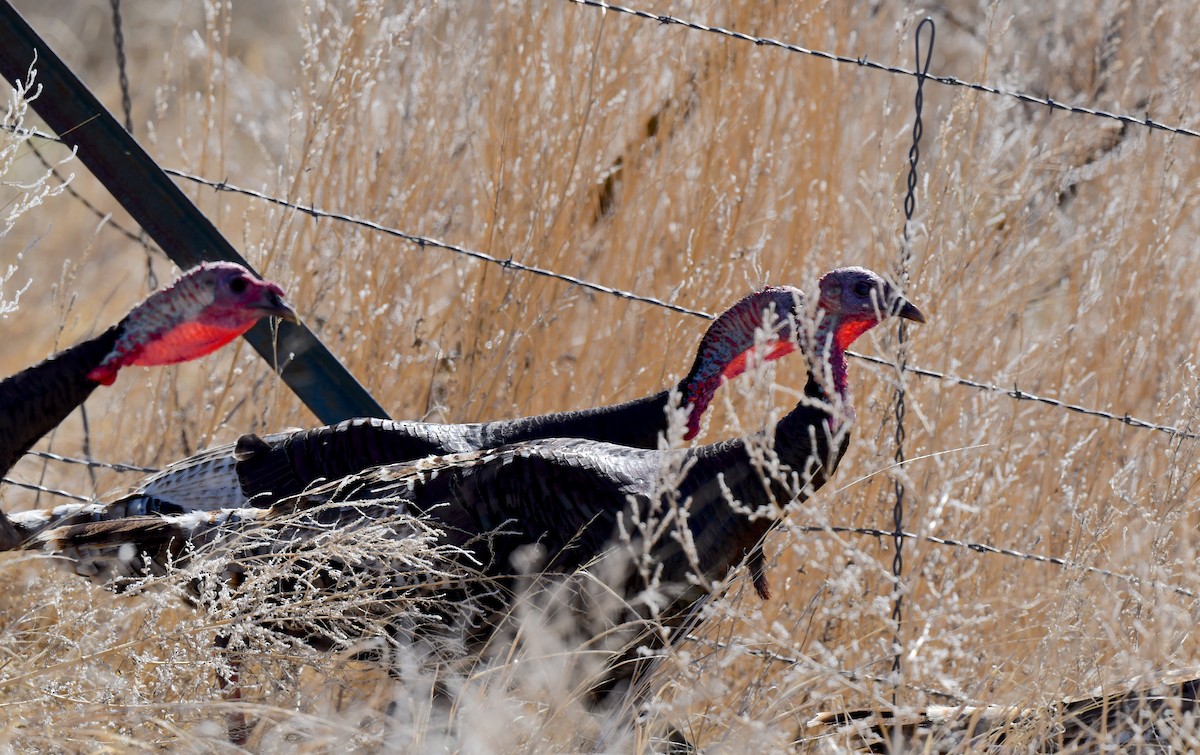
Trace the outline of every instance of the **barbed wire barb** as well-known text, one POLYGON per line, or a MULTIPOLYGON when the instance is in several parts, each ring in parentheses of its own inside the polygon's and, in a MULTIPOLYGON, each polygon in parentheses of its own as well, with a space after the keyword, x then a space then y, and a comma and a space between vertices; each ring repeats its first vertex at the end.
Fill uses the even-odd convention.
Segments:
POLYGON ((92 459, 67 456, 51 452, 33 450, 26 454, 36 457, 60 462, 110 470, 117 472, 151 474, 162 471, 156 468, 113 462, 105 462, 92 459))
MULTIPOLYGON (((1200 593, 1187 588, 1098 567, 1085 565, 1059 557, 1039 554, 965 540, 904 531, 899 534, 904 539, 922 541, 944 546, 965 549, 981 554, 998 555, 1052 565, 1071 570, 1075 570, 1136 585, 1149 587, 1194 599, 1200 598, 1200 593)), ((891 538, 895 536, 894 530, 867 527, 805 525, 790 528, 803 533, 853 534, 879 538, 891 538)))
POLYGON ((25 489, 49 494, 81 502, 91 502, 93 499, 89 497, 80 495, 63 490, 51 488, 35 484, 22 482, 6 477, 1 477, 0 483, 6 484, 25 489))
POLYGON ((662 25, 673 25, 754 44, 761 47, 769 47, 843 64, 850 64, 867 69, 891 74, 920 78, 950 87, 956 87, 1009 98, 1055 110, 1111 120, 1126 124, 1188 137, 1200 137, 1200 131, 1159 121, 1148 116, 1135 116, 1060 102, 1049 96, 1044 97, 965 80, 953 76, 921 73, 917 70, 880 63, 865 57, 852 57, 806 47, 767 37, 761 37, 668 15, 651 13, 598 0, 565 0, 571 3, 654 21, 662 25))

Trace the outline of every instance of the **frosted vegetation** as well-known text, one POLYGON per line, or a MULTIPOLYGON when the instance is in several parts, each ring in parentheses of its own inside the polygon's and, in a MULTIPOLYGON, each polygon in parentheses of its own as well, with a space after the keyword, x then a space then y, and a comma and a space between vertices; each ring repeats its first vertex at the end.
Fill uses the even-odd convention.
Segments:
MULTIPOLYGON (((48 198, 58 196, 66 189, 71 177, 67 176, 64 180, 51 180, 54 171, 48 164, 39 172, 35 166, 31 176, 26 178, 29 166, 14 167, 23 158, 29 157, 28 143, 35 138, 26 121, 31 102, 40 94, 36 84, 36 71, 31 69, 26 79, 13 82, 9 90, 5 113, 0 123, 3 127, 0 133, 0 196, 3 200, 3 215, 0 239, 5 238, 21 216, 40 206, 48 198)), ((29 284, 13 280, 17 272, 17 264, 7 264, 0 273, 0 318, 18 309, 21 295, 28 289, 29 284)), ((59 164, 67 162, 72 158, 67 155, 59 164)), ((21 256, 19 252, 12 258, 18 262, 21 256)))

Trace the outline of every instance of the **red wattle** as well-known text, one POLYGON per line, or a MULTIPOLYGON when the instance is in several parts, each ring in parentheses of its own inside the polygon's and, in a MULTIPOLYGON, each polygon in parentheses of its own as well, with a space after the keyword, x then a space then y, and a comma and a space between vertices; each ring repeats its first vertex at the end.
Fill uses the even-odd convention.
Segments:
POLYGON ((844 320, 835 332, 835 344, 839 351, 845 351, 861 335, 876 325, 878 321, 872 318, 844 320))
MULTIPOLYGON (((751 356, 758 351, 757 347, 752 347, 740 353, 727 363, 720 373, 726 379, 732 379, 743 373, 747 369, 751 356)), ((772 361, 795 351, 795 344, 789 340, 775 342, 767 346, 766 353, 761 357, 763 362, 772 361)))
POLYGON ((248 330, 253 323, 231 328, 191 322, 179 325, 155 339, 145 344, 138 354, 124 364, 151 366, 171 364, 197 359, 220 348, 248 330))

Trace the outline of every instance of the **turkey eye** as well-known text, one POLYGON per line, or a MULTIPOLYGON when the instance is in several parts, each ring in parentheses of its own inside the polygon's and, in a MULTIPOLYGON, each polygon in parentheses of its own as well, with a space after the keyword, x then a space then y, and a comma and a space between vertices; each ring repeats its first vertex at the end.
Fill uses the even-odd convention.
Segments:
POLYGON ((871 287, 869 283, 865 281, 860 281, 854 285, 853 291, 856 296, 864 298, 868 297, 871 291, 871 287))
POLYGON ((239 277, 232 279, 229 284, 230 290, 235 294, 240 294, 246 292, 248 285, 248 281, 243 277, 239 276, 239 277))

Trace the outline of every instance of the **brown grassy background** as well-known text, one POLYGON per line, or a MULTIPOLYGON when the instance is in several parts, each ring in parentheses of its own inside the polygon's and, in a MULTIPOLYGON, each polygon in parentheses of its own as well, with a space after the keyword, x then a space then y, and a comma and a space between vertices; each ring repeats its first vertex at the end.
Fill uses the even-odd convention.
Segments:
MULTIPOLYGON (((713 312, 766 282, 810 286, 821 271, 846 263, 886 270, 896 263, 914 81, 565 3, 125 4, 136 134, 161 164, 713 312)), ((911 363, 1170 424, 1195 424, 1195 203, 1200 166, 1195 140, 929 84, 911 295, 931 317, 912 337, 911 363)), ((184 188, 261 272, 283 284, 308 323, 397 418, 467 421, 599 404, 647 394, 680 377, 688 365, 704 321, 521 274, 183 182, 184 188)), ((910 376, 907 455, 939 454, 910 463, 907 528, 1063 557, 1196 589, 1196 443, 910 376)), ((909 542, 906 548, 903 703, 922 705, 932 690, 1003 703, 1033 703, 1196 662, 1195 602, 1167 592, 1013 559, 909 542)), ((193 618, 75 584, 41 563, 7 561, 0 607, 0 700, 6 711, 1 739, 18 748, 90 749, 99 736, 117 748, 221 747, 214 688, 193 618), (174 646, 171 662, 136 655, 174 646)), ((700 646, 677 673, 687 693, 663 713, 712 747, 791 747, 815 711, 889 701, 890 637, 890 547, 856 537, 783 532, 772 538, 778 598, 764 607, 738 587, 722 606, 735 620, 710 631, 800 662, 794 664, 700 646)), ((1035 10, 955 1, 939 6, 935 72, 1194 127, 1197 19, 1191 3, 1047 3, 1035 10)), ((10 373, 113 322, 149 289, 145 252, 65 195, 25 215, 0 245, 0 265, 33 282, 3 327, 0 372, 10 373)), ((99 458, 155 466, 248 431, 317 424, 261 361, 240 344, 198 364, 128 374, 87 403, 90 451, 99 458)), ((850 55, 910 66, 915 10, 867 3, 645 2, 637 6, 850 55)), ((375 747, 388 738, 374 714, 394 690, 371 670, 314 660, 251 691, 284 722, 259 732, 255 747, 375 747)), ((894 373, 860 363, 853 366, 859 424, 837 479, 790 522, 889 526, 892 498, 887 467, 894 451, 890 418, 894 373)), ((574 749, 587 734, 583 713, 558 711, 545 687, 513 680, 463 705, 472 730, 442 736, 415 724, 400 744, 482 751, 574 749)), ((113 110, 120 104, 107 2, 16 3, 113 110)), ((13 477, 101 495, 132 479, 25 458, 13 477)), ((711 416, 705 441, 762 426, 762 403, 735 397, 711 416)), ((73 186, 119 223, 130 222, 77 162, 73 186)), ((76 455, 85 440, 77 415, 39 447, 76 455)), ((54 505, 56 500, 6 487, 5 509, 54 505)), ((863 339, 862 351, 894 354, 893 330, 863 339)), ((30 152, 4 180, 27 180, 43 170, 30 152)), ((803 381, 796 359, 774 371, 785 386, 803 381)), ((154 254, 160 282, 175 271, 154 254)))

